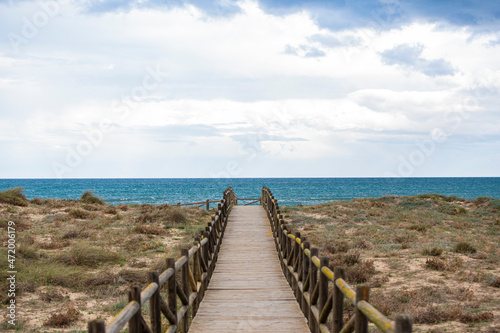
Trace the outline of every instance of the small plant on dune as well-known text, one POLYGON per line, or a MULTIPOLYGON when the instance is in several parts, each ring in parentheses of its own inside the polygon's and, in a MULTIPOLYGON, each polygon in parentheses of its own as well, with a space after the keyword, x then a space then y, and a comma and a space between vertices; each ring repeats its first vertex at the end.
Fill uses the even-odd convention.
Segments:
POLYGON ((12 189, 8 189, 4 191, 0 192, 0 203, 5 203, 24 207, 28 206, 28 202, 24 194, 23 193, 23 189, 21 188, 14 188, 12 189))
POLYGON ((43 200, 39 198, 35 198, 29 201, 31 202, 29 203, 37 205, 42 205, 44 204, 44 200, 43 200))
POLYGON ((427 259, 425 264, 427 268, 434 270, 441 271, 443 271, 447 269, 448 268, 448 264, 445 260, 437 258, 431 258, 427 259))
POLYGON ((68 214, 69 214, 70 217, 78 219, 88 219, 90 216, 91 218, 91 213, 85 210, 79 209, 81 208, 77 208, 75 209, 71 209, 68 214))
POLYGON ((163 235, 167 233, 168 232, 164 229, 163 229, 160 227, 152 225, 137 225, 134 229, 135 232, 144 234, 153 235, 163 235))
POLYGON ((128 206, 125 204, 117 204, 119 205, 115 206, 123 211, 127 211, 128 210, 128 206))
POLYGON ((100 205, 104 204, 104 201, 100 198, 96 196, 90 191, 85 191, 81 197, 81 199, 80 200, 85 203, 92 204, 100 204, 100 205))
POLYGON ((364 261, 360 261, 352 266, 346 268, 346 277, 349 282, 356 283, 363 283, 367 281, 375 274, 375 269, 373 260, 366 260, 364 261))
POLYGON ((423 255, 438 256, 440 256, 443 252, 444 251, 442 248, 435 246, 431 248, 429 247, 424 249, 422 252, 423 255))
POLYGON ((108 263, 117 262, 120 260, 120 256, 116 253, 103 249, 91 246, 85 243, 77 243, 67 252, 62 254, 57 258, 59 262, 69 265, 83 266, 90 267, 96 267, 103 263, 108 263))
POLYGON ((425 264, 427 268, 434 270, 443 271, 455 271, 459 268, 463 266, 463 260, 460 258, 456 257, 449 260, 445 258, 433 257, 427 259, 425 264))
POLYGON ((109 205, 111 206, 109 206, 104 209, 104 213, 109 214, 115 214, 115 215, 117 214, 117 210, 116 207, 109 205))
POLYGON ((79 319, 81 313, 72 305, 68 305, 65 312, 54 313, 44 322, 43 326, 56 327, 65 327, 70 325, 79 319))
POLYGON ((489 286, 495 287, 496 288, 500 288, 500 276, 499 276, 495 278, 492 278, 490 282, 489 281, 489 286))
POLYGON ((458 215, 465 214, 468 212, 462 207, 451 205, 444 205, 439 207, 440 212, 445 214, 452 215, 458 215))
POLYGON ((51 250, 58 249, 66 247, 70 245, 69 241, 65 240, 55 240, 53 239, 49 242, 41 242, 37 244, 40 249, 51 250))
POLYGON ((466 242, 460 242, 456 244, 453 250, 457 253, 468 254, 473 254, 477 252, 477 249, 472 245, 466 242))
POLYGON ((40 299, 45 302, 49 303, 55 301, 61 301, 65 298, 63 294, 59 291, 57 289, 51 288, 47 288, 47 291, 40 294, 40 299))
POLYGON ((86 232, 87 231, 73 229, 68 231, 62 236, 62 239, 71 239, 82 238, 86 238, 90 237, 90 233, 86 232))
POLYGON ((421 324, 434 324, 447 321, 458 321, 464 323, 471 323, 491 321, 493 318, 492 312, 488 312, 474 313, 464 312, 460 307, 456 306, 446 308, 444 307, 440 307, 433 305, 425 308, 421 308, 415 313, 413 315, 415 322, 421 324))
POLYGON ((115 275, 109 272, 99 272, 99 273, 88 278, 84 281, 83 280, 83 285, 87 287, 92 287, 104 285, 109 285, 114 283, 116 278, 115 275))
POLYGON ((415 230, 420 232, 424 232, 428 230, 432 226, 425 224, 414 224, 407 228, 410 230, 415 230))
POLYGON ((177 208, 169 208, 167 214, 167 218, 171 221, 175 223, 183 223, 187 221, 187 219, 186 215, 181 209, 177 208))

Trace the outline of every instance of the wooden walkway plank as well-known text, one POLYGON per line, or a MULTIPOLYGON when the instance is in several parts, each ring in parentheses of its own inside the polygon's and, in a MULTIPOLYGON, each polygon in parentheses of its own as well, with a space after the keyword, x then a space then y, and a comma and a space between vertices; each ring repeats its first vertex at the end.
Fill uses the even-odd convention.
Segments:
POLYGON ((193 333, 208 332, 278 332, 308 333, 309 329, 306 321, 285 278, 282 273, 275 248, 273 237, 265 211, 261 206, 234 206, 229 217, 216 268, 202 302, 189 330, 193 333))

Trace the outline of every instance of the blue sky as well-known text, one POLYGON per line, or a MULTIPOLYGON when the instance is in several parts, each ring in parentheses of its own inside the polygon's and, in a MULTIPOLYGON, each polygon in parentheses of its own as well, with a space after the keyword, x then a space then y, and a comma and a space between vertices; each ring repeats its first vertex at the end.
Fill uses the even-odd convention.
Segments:
POLYGON ((500 61, 500 1, 260 1, 88 0, 0 1, 0 178, 151 177, 339 177, 500 176, 500 61))

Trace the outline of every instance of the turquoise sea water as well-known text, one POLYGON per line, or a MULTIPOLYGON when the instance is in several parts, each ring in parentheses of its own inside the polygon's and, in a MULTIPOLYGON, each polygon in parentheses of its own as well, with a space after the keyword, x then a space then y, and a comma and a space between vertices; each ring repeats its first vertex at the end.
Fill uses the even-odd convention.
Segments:
POLYGON ((225 187, 232 186, 238 197, 259 197, 263 185, 269 187, 281 205, 294 205, 298 203, 306 205, 336 200, 349 200, 360 197, 378 197, 386 195, 413 195, 427 193, 437 193, 471 199, 481 196, 487 196, 500 199, 500 177, 494 178, 249 178, 217 179, 209 178, 195 179, 191 178, 181 179, 0 179, 0 190, 15 187, 24 187, 27 198, 55 198, 78 199, 85 190, 90 190, 111 204, 128 203, 147 203, 156 204, 201 201, 208 199, 219 200, 225 187))

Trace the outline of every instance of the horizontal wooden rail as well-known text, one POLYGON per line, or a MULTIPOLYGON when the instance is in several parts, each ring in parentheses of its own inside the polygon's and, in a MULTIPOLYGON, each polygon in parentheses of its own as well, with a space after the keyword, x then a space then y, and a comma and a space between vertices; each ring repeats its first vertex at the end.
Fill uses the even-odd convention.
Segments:
POLYGON ((251 202, 243 204, 245 205, 250 205, 258 202, 259 203, 261 202, 261 198, 238 198, 237 196, 235 204, 239 204, 239 201, 253 201, 251 202))
MULTIPOLYGON (((101 320, 93 320, 88 323, 88 333, 116 333, 123 329, 128 323, 128 329, 130 333, 140 333, 145 332, 158 333, 162 332, 162 314, 168 324, 167 332, 175 333, 180 332, 186 333, 189 328, 190 321, 196 314, 199 304, 203 298, 215 268, 219 251, 231 209, 237 201, 231 186, 223 192, 223 200, 218 201, 217 211, 208 225, 195 240, 195 246, 183 250, 180 258, 176 261, 172 258, 167 258, 167 269, 160 274, 156 272, 150 272, 149 276, 150 282, 142 291, 139 286, 131 286, 129 293, 129 302, 107 325, 101 320), (149 301, 150 308, 150 324, 148 325, 142 316, 142 306, 149 301), (166 290, 166 298, 162 299, 161 292, 162 288, 166 290), (182 302, 178 307, 178 298, 182 302)), ((208 205, 209 201, 203 202, 208 205)))
POLYGON ((209 210, 210 208, 210 204, 213 203, 218 203, 221 201, 217 200, 211 200, 207 199, 206 201, 193 202, 187 203, 177 203, 176 206, 179 206, 198 205, 198 207, 206 206, 206 210, 209 210))
POLYGON ((278 202, 267 187, 262 188, 261 202, 266 210, 271 226, 276 247, 284 275, 287 279, 304 314, 309 322, 309 328, 312 333, 329 332, 335 333, 346 332, 368 332, 368 322, 371 322, 384 333, 407 333, 412 332, 412 319, 407 316, 398 316, 396 322, 392 322, 368 302, 369 288, 365 286, 357 286, 355 292, 344 279, 344 268, 336 266, 333 272, 328 266, 328 257, 320 257, 317 248, 313 248, 309 242, 297 232, 293 233, 286 224, 280 212, 278 202), (355 306, 355 314, 344 326, 343 319, 343 310, 345 297, 355 306), (328 318, 331 314, 331 325, 328 325, 328 318))

